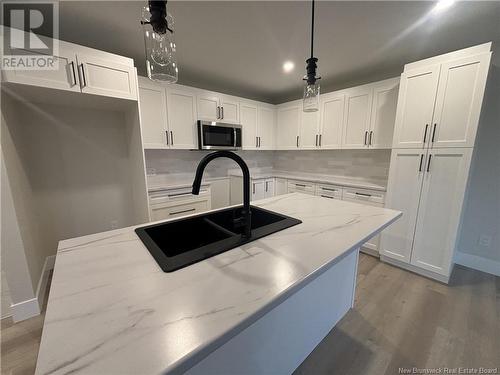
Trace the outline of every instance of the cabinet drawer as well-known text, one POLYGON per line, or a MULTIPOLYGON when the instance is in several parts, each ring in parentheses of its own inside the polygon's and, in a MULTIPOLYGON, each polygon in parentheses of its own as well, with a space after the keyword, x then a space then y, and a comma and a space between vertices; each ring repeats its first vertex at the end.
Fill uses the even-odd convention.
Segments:
POLYGON ((333 185, 321 184, 316 186, 316 195, 328 198, 341 199, 342 199, 342 187, 333 185))
POLYGON ((292 180, 288 180, 287 185, 287 192, 289 193, 296 192, 300 192, 308 194, 315 195, 315 184, 313 184, 309 182, 292 180))
POLYGON ((164 204, 166 205, 151 205, 151 217, 153 221, 159 220, 163 220, 178 217, 184 216, 206 211, 210 209, 209 200, 199 200, 197 201, 172 205, 164 204))
POLYGON ((362 189, 344 188, 343 191, 343 200, 350 201, 363 202, 367 204, 371 204, 371 205, 383 207, 384 204, 385 194, 384 192, 375 191, 362 189))

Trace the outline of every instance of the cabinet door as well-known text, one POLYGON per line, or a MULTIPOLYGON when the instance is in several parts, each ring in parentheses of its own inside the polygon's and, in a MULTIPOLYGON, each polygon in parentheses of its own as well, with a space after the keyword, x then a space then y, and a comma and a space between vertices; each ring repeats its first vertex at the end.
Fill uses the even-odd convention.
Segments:
POLYGON ((240 110, 240 114, 242 129, 242 141, 244 149, 255 149, 258 147, 257 132, 257 122, 258 110, 256 106, 249 104, 245 103, 241 103, 240 110))
POLYGON ((449 276, 453 253, 455 246, 467 180, 472 150, 468 148, 456 149, 448 148, 430 150, 426 165, 416 229, 411 262, 414 265, 445 276, 449 276))
POLYGON ((404 72, 401 76, 396 116, 393 148, 422 148, 428 144, 430 137, 430 127, 432 119, 435 100, 440 69, 439 65, 416 69, 404 72))
POLYGON ((399 79, 394 80, 390 80, 374 86, 373 97, 372 111, 369 138, 369 147, 382 149, 387 148, 391 148, 393 140, 397 103, 399 84, 399 79))
POLYGON ((275 149, 275 140, 276 118, 276 113, 274 109, 264 107, 260 106, 258 109, 259 116, 258 119, 258 132, 257 132, 259 139, 259 149, 266 150, 271 150, 275 149))
POLYGON ((345 96, 344 94, 327 95, 327 94, 320 99, 321 120, 319 146, 323 149, 340 149, 342 141, 342 133, 344 116, 345 96))
POLYGON ((252 180, 251 193, 251 201, 263 199, 266 197, 265 186, 265 180, 252 180))
POLYGON ((57 56, 54 56, 54 63, 58 64, 56 70, 2 70, 2 74, 5 80, 9 82, 45 87, 70 91, 80 92, 80 85, 77 76, 76 56, 73 51, 68 51, 61 45, 57 56))
POLYGON ((208 121, 217 121, 220 117, 220 113, 219 100, 218 96, 212 93, 206 92, 200 92, 197 96, 197 107, 198 119, 208 121))
POLYGON ((77 56, 79 78, 82 92, 92 94, 119 98, 137 100, 137 91, 136 72, 134 67, 125 65, 109 60, 103 60, 90 55, 78 53, 77 56))
POLYGON ((319 123, 320 115, 319 111, 313 112, 305 112, 301 111, 301 116, 299 145, 300 149, 315 149, 318 147, 319 131, 319 123))
POLYGON ((174 89, 167 88, 167 93, 168 127, 170 138, 169 144, 171 148, 178 149, 197 149, 196 128, 196 123, 197 119, 196 110, 196 97, 194 92, 188 90, 174 89))
POLYGON ((139 104, 141 125, 144 148, 163 148, 167 147, 167 123, 167 112, 166 108, 167 104, 165 92, 164 88, 160 86, 148 85, 142 85, 139 88, 139 104))
POLYGON ((438 88, 432 129, 431 142, 431 147, 473 147, 480 114, 481 108, 491 56, 490 52, 469 57, 442 64, 438 88))
POLYGON ((276 143, 277 149, 298 149, 298 133, 300 125, 300 121, 301 107, 297 103, 296 105, 278 108, 277 115, 277 126, 276 143))
POLYGON ((275 178, 275 184, 274 188, 275 192, 275 195, 280 195, 287 194, 287 180, 282 178, 275 178))
POLYGON ((265 196, 266 198, 275 196, 274 195, 274 179, 270 178, 272 179, 266 179, 264 183, 265 185, 265 196))
POLYGON ((402 217, 392 224, 382 232, 382 236, 380 253, 385 256, 405 262, 409 263, 411 255, 416 221, 423 178, 425 163, 425 151, 421 150, 392 149, 387 193, 385 206, 403 212, 402 217))
POLYGON ((239 124, 240 120, 239 115, 240 113, 238 100, 234 98, 223 96, 220 100, 220 104, 221 108, 220 111, 220 119, 222 122, 234 124, 239 124))
POLYGON ((343 134, 342 148, 351 149, 367 148, 368 135, 370 120, 372 100, 372 87, 369 88, 355 89, 347 91, 345 99, 345 116, 343 134))

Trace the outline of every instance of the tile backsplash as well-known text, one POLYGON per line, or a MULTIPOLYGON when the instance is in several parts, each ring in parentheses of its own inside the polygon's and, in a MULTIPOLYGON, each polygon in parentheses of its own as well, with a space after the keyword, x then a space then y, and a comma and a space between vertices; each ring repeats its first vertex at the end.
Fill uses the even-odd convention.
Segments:
MULTIPOLYGON (((194 174, 199 161, 210 151, 172 150, 145 150, 146 160, 146 167, 149 173, 152 168, 157 175, 162 174, 194 174)), ((250 168, 272 168, 273 164, 274 151, 239 151, 238 153, 245 161, 250 168)), ((205 177, 224 177, 228 175, 228 170, 238 168, 237 164, 233 161, 226 158, 220 158, 209 163, 204 173, 205 177)))
POLYGON ((275 169, 280 170, 293 172, 314 173, 347 177, 360 178, 377 183, 386 184, 388 176, 391 150, 304 150, 300 151, 276 151, 273 165, 275 169))
MULTIPOLYGON (((296 151, 291 151, 241 151, 237 152, 247 163, 250 168, 274 168, 282 171, 325 174, 327 175, 359 178, 376 183, 386 184, 388 175, 391 150, 306 150, 296 151)), ((171 150, 146 150, 146 164, 148 171, 154 170, 156 174, 194 174, 199 161, 209 151, 171 150)), ((211 162, 204 173, 208 177, 222 177, 227 176, 228 170, 238 168, 233 161, 226 159, 220 159, 211 162)))

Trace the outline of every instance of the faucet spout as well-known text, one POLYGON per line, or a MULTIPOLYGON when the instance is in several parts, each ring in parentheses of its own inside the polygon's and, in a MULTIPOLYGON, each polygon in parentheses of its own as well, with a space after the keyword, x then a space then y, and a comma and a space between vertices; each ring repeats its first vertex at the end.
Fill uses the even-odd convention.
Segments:
POLYGON ((200 190, 204 170, 210 161, 217 158, 224 157, 232 159, 238 164, 242 171, 243 175, 243 199, 242 222, 244 229, 243 236, 247 238, 251 237, 251 221, 250 198, 250 175, 248 167, 244 160, 241 157, 234 153, 229 151, 222 150, 220 151, 216 151, 205 156, 198 165, 194 181, 192 187, 192 194, 198 195, 200 190))

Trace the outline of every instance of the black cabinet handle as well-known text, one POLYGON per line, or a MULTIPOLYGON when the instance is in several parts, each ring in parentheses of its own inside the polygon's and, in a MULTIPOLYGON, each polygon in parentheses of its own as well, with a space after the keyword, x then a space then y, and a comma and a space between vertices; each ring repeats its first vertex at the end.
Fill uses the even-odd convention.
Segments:
POLYGON ((355 192, 355 195, 370 197, 372 196, 371 194, 363 193, 355 192))
POLYGON ((268 181, 266 181, 265 184, 265 191, 268 192, 268 181))
POLYGON ((369 132, 365 131, 364 140, 364 145, 367 145, 367 137, 368 133, 369 132))
POLYGON ((258 140, 259 149, 261 146, 261 138, 259 135, 258 140))
POLYGON ((422 167, 423 159, 424 155, 422 153, 421 155, 419 167, 419 170, 417 171, 421 172, 422 171, 422 167))
POLYGON ((430 166, 431 162, 432 154, 429 154, 429 157, 426 171, 429 172, 430 170, 430 166))
POLYGON ((216 111, 217 120, 218 119, 220 119, 220 106, 217 106, 216 111))
POLYGON ((438 123, 434 123, 433 131, 432 135, 431 142, 434 143, 435 135, 437 124, 438 123))
POLYGON ((334 199, 334 197, 329 196, 325 195, 321 195, 321 197, 332 199, 334 199))
POLYGON ((316 146, 318 146, 318 134, 316 134, 315 143, 316 141, 316 146))
POLYGON ((372 145, 372 141, 373 131, 370 131, 369 137, 369 141, 368 144, 371 145, 372 145))
POLYGON ((256 147, 258 147, 258 137, 255 137, 256 143, 256 147))
POLYGON ((298 149, 299 145, 299 137, 297 134, 296 141, 296 146, 298 149))
POLYGON ((174 143, 173 132, 171 131, 170 130, 171 140, 171 144, 173 147, 174 143))
POLYGON ((253 194, 255 194, 255 183, 253 183, 253 194))
POLYGON ((76 85, 77 83, 76 75, 75 70, 74 62, 72 61, 71 60, 70 64, 72 72, 73 82, 72 86, 76 85))
POLYGON ((322 187, 321 189, 326 191, 330 191, 335 192, 337 191, 337 189, 329 188, 322 187))
POLYGON ((221 108, 221 119, 224 119, 224 110, 223 106, 219 107, 221 108))
POLYGON ((322 134, 320 134, 319 137, 319 145, 321 148, 322 140, 322 134))
POLYGON ((169 132, 167 129, 166 134, 166 142, 168 146, 169 144, 169 132))
POLYGON ((428 126, 430 125, 426 124, 424 134, 423 142, 425 145, 426 141, 428 126))
POLYGON ((295 184, 296 187, 301 187, 305 188, 307 186, 304 184, 295 184))
POLYGON ((87 85, 86 82, 84 70, 84 66, 83 63, 79 65, 78 69, 78 73, 80 80, 80 87, 83 88, 87 85), (80 73, 81 70, 81 75, 80 73))
POLYGON ((169 215, 174 215, 184 213, 195 211, 195 208, 191 208, 193 209, 190 209, 174 212, 169 213, 169 215))

